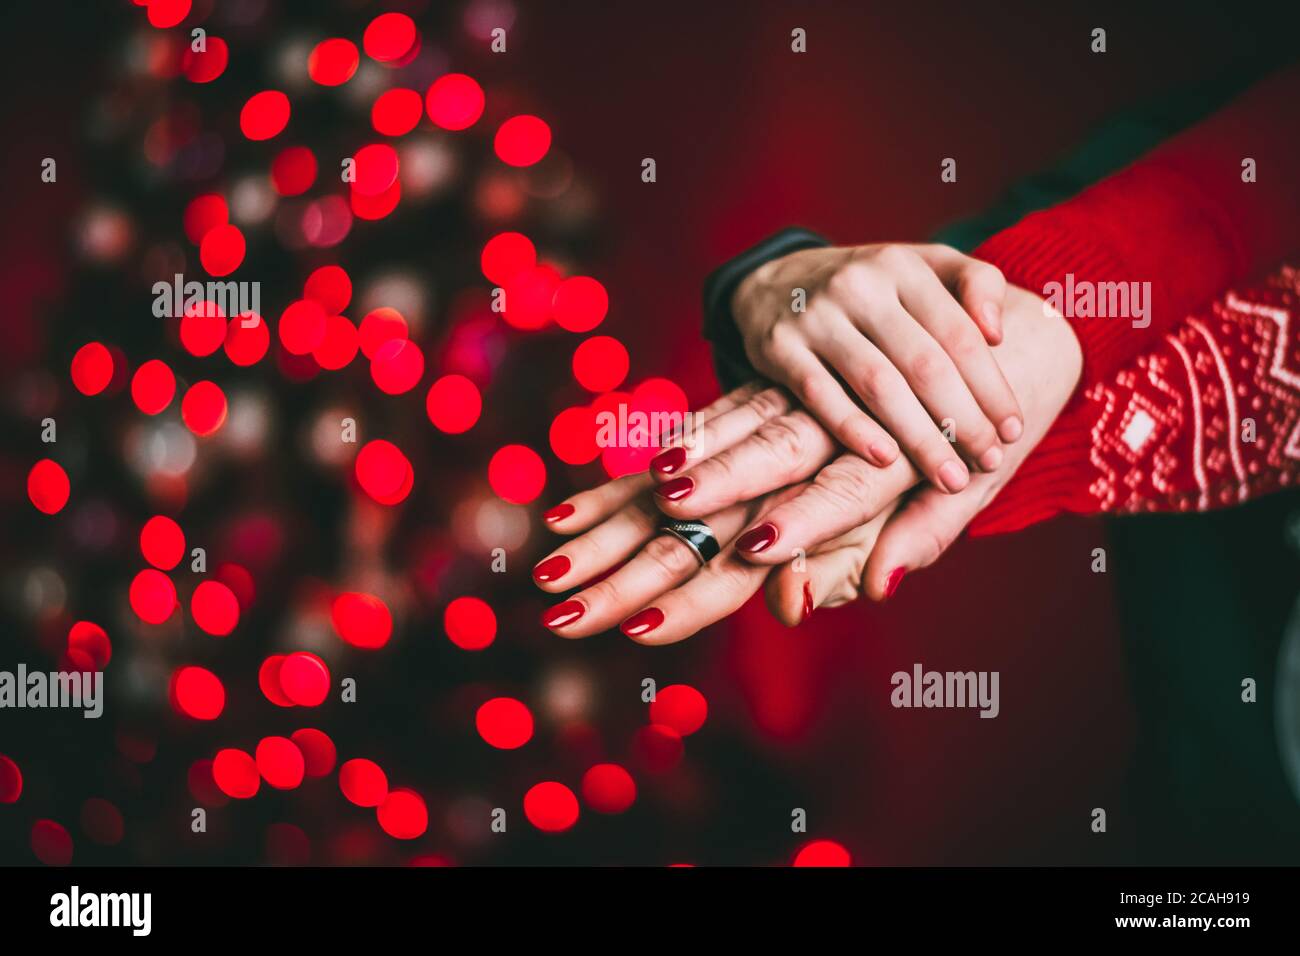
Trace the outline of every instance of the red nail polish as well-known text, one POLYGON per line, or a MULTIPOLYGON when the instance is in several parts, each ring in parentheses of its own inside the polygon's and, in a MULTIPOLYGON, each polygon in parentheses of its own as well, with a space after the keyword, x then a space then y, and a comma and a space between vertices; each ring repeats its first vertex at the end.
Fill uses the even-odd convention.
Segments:
POLYGON ((664 613, 656 607, 650 607, 639 612, 622 623, 621 628, 624 634, 635 637, 650 632, 659 626, 664 621, 664 613))
POLYGON ((758 553, 764 551, 776 541, 778 534, 778 530, 772 523, 764 523, 742 535, 736 542, 737 549, 750 553, 758 553))
POLYGON ((654 490, 655 494, 670 501, 677 501, 689 495, 694 489, 695 483, 692 478, 684 476, 670 481, 658 486, 654 490))
POLYGON ((806 622, 811 616, 814 610, 815 606, 810 582, 805 582, 803 588, 803 612, 801 622, 806 622))
POLYGON ((902 567, 898 567, 891 572, 886 582, 884 594, 886 598, 891 597, 897 589, 906 572, 906 568, 902 567))
POLYGON ((568 503, 563 503, 550 509, 543 514, 544 520, 549 523, 561 520, 570 516, 576 511, 575 506, 568 503))
POLYGON ((680 469, 686 463, 686 452, 684 448, 679 447, 668 449, 652 459, 650 465, 651 469, 661 474, 669 475, 680 469))
POLYGON ((548 628, 563 627, 576 621, 582 617, 586 609, 581 603, 575 600, 568 600, 545 611, 542 616, 542 624, 548 628))
POLYGON ((538 582, 547 582, 555 580, 563 576, 570 570, 571 562, 567 556, 561 555, 556 555, 539 563, 533 570, 533 577, 538 582))

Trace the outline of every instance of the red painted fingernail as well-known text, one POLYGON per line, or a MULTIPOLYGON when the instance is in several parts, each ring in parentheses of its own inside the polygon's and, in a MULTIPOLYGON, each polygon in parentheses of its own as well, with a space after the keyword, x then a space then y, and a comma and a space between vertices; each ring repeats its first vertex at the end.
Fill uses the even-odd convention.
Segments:
POLYGON ((622 623, 621 629, 626 635, 635 637, 650 632, 659 626, 664 621, 664 613, 656 607, 650 607, 639 612, 622 623))
POLYGON ((776 541, 778 534, 778 530, 772 523, 764 523, 742 535, 736 542, 737 549, 750 553, 758 553, 764 551, 776 541))
POLYGON ((570 516, 576 511, 575 506, 567 503, 563 503, 550 509, 543 514, 544 520, 549 523, 561 520, 570 516))
POLYGON ((582 617, 586 609, 581 603, 575 600, 568 600, 545 611, 542 616, 542 624, 548 628, 563 627, 576 621, 582 617))
POLYGON ((662 484, 654 489, 655 494, 670 501, 677 501, 689 495, 694 489, 695 483, 692 478, 684 476, 662 484))
POLYGON ((679 447, 668 449, 652 459, 650 465, 651 469, 661 474, 672 474, 683 466, 686 461, 686 449, 679 447))
POLYGON ((892 596, 897 589, 906 572, 906 568, 902 567, 898 567, 891 572, 885 584, 885 597, 888 598, 892 596))
POLYGON ((537 582, 547 582, 555 580, 566 574, 571 566, 571 560, 565 555, 556 555, 547 559, 535 566, 532 573, 534 578, 537 582))
POLYGON ((803 613, 801 622, 806 622, 811 616, 815 608, 813 596, 810 582, 805 582, 803 589, 803 613))

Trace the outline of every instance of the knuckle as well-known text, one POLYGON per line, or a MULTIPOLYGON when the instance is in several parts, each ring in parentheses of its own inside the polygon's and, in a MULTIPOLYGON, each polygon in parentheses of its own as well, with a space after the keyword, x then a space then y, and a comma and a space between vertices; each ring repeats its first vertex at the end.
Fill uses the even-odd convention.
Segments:
POLYGON ((827 376, 817 368, 797 373, 792 383, 792 387, 796 395, 805 406, 816 406, 825 396, 827 376))
POLYGON ((744 346, 747 357, 758 371, 769 378, 776 377, 789 362, 796 345, 795 337, 784 323, 778 322, 769 327, 756 337, 745 339, 744 346))
POLYGON ((716 578, 724 591, 731 592, 739 591, 749 586, 755 575, 755 568, 742 561, 734 559, 734 555, 723 559, 716 560, 710 563, 708 573, 716 578))
MULTIPOLYGON (((734 448, 702 461, 692 472, 695 477, 697 487, 728 489, 733 487, 736 473, 734 448)), ((691 498, 679 503, 666 501, 659 502, 659 509, 672 514, 680 515, 685 511, 677 505, 685 505, 691 498)))
POLYGON ((908 365, 909 375, 909 381, 915 390, 922 390, 934 387, 942 381, 945 374, 945 358, 938 349, 925 348, 918 352, 911 360, 908 365))
POLYGON ((853 382, 856 393, 868 407, 877 408, 891 392, 893 379, 888 365, 880 361, 867 362, 856 374, 853 382))
POLYGON ((891 288, 888 278, 879 268, 873 267, 870 261, 856 260, 846 264, 838 270, 828 283, 827 290, 837 302, 849 304, 872 303, 884 298, 891 288))
POLYGON ((875 253, 876 260, 883 266, 893 272, 902 273, 909 272, 915 268, 921 260, 916 252, 905 245, 896 243, 890 243, 882 246, 875 253))
POLYGON ((799 460, 802 454, 804 445, 803 436, 792 420, 787 416, 781 416, 767 423, 755 433, 755 439, 765 451, 777 461, 783 463, 793 463, 799 460))
POLYGON ((766 388, 753 396, 748 403, 755 416, 761 420, 765 421, 785 411, 787 404, 781 390, 774 388, 766 388))
POLYGON ((656 565, 666 579, 674 580, 694 569, 698 563, 685 544, 666 534, 661 534, 650 540, 643 549, 642 554, 646 559, 656 565))
POLYGON ((759 349, 765 355, 772 358, 779 358, 785 356, 795 345, 795 336, 787 321, 777 321, 766 328, 759 341, 759 349))
POLYGON ((732 408, 748 403, 757 395, 769 387, 760 379, 752 379, 702 410, 697 414, 706 415, 712 413, 716 416, 718 408, 725 402, 730 402, 732 408))
POLYGON ((956 323, 942 337, 941 345, 954 362, 960 365, 968 365, 978 360, 982 355, 985 346, 982 338, 972 325, 965 321, 956 323))
POLYGON ((871 469, 863 463, 861 466, 849 465, 830 465, 822 472, 815 483, 820 485, 824 494, 830 497, 836 507, 845 508, 850 515, 857 515, 870 508, 877 490, 877 480, 871 469))
POLYGON ((593 585, 582 592, 582 596, 588 608, 616 607, 624 603, 623 596, 617 583, 610 577, 593 585))
POLYGON ((979 260, 969 259, 964 270, 964 276, 967 282, 992 288, 1005 286, 1005 278, 1000 268, 993 264, 979 260))

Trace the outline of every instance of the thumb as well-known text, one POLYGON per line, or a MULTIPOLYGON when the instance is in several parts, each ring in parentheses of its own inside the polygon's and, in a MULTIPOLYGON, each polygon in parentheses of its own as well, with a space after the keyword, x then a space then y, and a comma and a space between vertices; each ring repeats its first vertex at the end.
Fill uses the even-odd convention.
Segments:
POLYGON ((817 607, 834 607, 857 600, 862 591, 863 571, 870 553, 894 508, 892 503, 886 510, 866 524, 858 527, 821 547, 813 555, 787 562, 773 570, 765 584, 765 599, 770 612, 787 627, 793 627, 805 622, 817 607))
POLYGON ((871 599, 879 601, 891 596, 906 573, 932 564, 949 548, 984 505, 989 488, 973 483, 966 490, 954 495, 944 494, 928 486, 918 489, 885 524, 868 559, 862 582, 864 590, 871 599))

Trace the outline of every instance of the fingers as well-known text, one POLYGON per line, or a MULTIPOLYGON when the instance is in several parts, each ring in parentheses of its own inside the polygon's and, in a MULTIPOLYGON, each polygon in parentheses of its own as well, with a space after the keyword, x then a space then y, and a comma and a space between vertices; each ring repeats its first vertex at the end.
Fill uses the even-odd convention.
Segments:
POLYGON ((773 508, 763 516, 762 522, 747 530, 736 542, 736 548, 745 560, 760 564, 781 564, 801 554, 808 554, 817 546, 871 520, 917 481, 918 475, 904 458, 883 469, 874 468, 856 456, 846 454, 837 458, 819 472, 815 480, 798 494, 773 508))
POLYGON ((883 600, 892 594, 907 572, 930 565, 945 552, 984 506, 995 486, 988 478, 957 496, 941 495, 923 487, 886 521, 867 563, 863 577, 864 591, 873 600, 883 600))
POLYGON ((900 302, 921 324, 950 358, 982 413, 980 419, 959 425, 957 432, 959 441, 986 471, 994 470, 1000 464, 1001 456, 998 440, 1013 441, 1022 433, 1023 416, 1018 402, 990 349, 968 317, 934 272, 922 270, 900 287, 900 302), (989 464, 983 456, 990 454, 989 449, 996 449, 996 459, 989 464), (991 433, 988 423, 992 423, 997 433, 991 433), (969 432, 963 441, 963 431, 969 432))
MULTIPOLYGON (((700 570, 699 560, 687 544, 672 535, 661 533, 650 538, 632 558, 611 574, 546 612, 542 621, 558 635, 568 638, 586 637, 612 628, 668 591, 688 580, 700 570)), ((755 502, 735 506, 708 517, 706 521, 720 543, 731 542, 759 507, 755 502)))
MULTIPOLYGON (((869 309, 848 313, 854 324, 873 340, 895 371, 895 375, 878 366, 853 369, 851 384, 871 398, 866 403, 911 454, 923 453, 915 458, 922 471, 943 490, 953 493, 965 487, 969 475, 950 443, 945 454, 935 440, 954 443, 970 460, 986 467, 981 459, 999 440, 992 424, 983 413, 954 362, 922 323, 934 321, 932 316, 914 317, 898 300, 877 302, 869 309), (929 427, 922 431, 921 415, 929 427), (900 378, 907 394, 900 391, 900 378), (907 427, 907 435, 897 429, 907 427)), ((979 338, 972 327, 969 334, 979 338)))
MULTIPOLYGON (((543 516, 548 528, 558 533, 568 535, 584 531, 618 511, 652 485, 653 479, 645 474, 625 476, 572 496, 548 510, 543 516)), ((731 391, 697 413, 696 420, 706 424, 715 418, 753 400, 759 393, 770 389, 765 383, 756 380, 731 391)))
POLYGON ((809 477, 836 454, 837 446, 828 432, 806 412, 800 411, 770 419, 745 440, 721 453, 691 466, 687 472, 654 488, 656 503, 662 512, 676 518, 692 518, 710 514, 737 502, 747 501, 809 477))
POLYGON ((839 606, 856 600, 861 593, 863 570, 883 526, 897 506, 897 499, 875 518, 822 546, 814 553, 801 560, 791 561, 773 570, 764 584, 766 602, 771 613, 788 628, 806 622, 816 608, 839 606))
MULTIPOLYGON (((958 456, 916 391, 890 357, 886 356, 854 326, 845 319, 845 329, 827 346, 827 358, 880 421, 896 438, 908 456, 928 479, 945 491, 954 492, 964 488, 969 479, 968 469, 958 456)), ((910 317, 905 317, 908 324, 913 324, 910 317)), ((893 308, 902 313, 896 302, 893 308)))
POLYGON ((768 573, 768 568, 751 564, 738 558, 730 546, 697 574, 681 586, 660 596, 655 602, 625 620, 621 626, 623 633, 636 642, 647 645, 663 645, 677 642, 693 635, 706 626, 735 612, 758 590, 768 573))
POLYGON ((619 511, 652 486, 653 480, 643 473, 619 478, 574 495, 545 512, 543 518, 548 528, 560 534, 574 534, 588 529, 619 511))
MULTIPOLYGON (((783 370, 797 398, 847 448, 873 464, 884 466, 896 459, 899 453, 898 445, 886 430, 853 402, 840 384, 812 352, 802 349, 790 353, 783 370)), ((858 334, 853 344, 861 347, 871 345, 858 334)), ((826 321, 835 322, 832 315, 826 321)))
POLYGON ((916 251, 934 270, 936 274, 978 326, 989 345, 998 345, 1002 340, 1003 327, 1001 316, 1008 285, 1000 269, 989 263, 974 259, 949 246, 938 244, 926 244, 915 247, 916 251))
MULTIPOLYGON (((624 634, 638 643, 649 645, 669 644, 691 636, 702 628, 738 610, 759 587, 769 572, 768 568, 739 559, 733 543, 723 547, 718 555, 681 586, 662 595, 651 604, 626 619, 620 626, 624 634)), ((796 485, 756 502, 753 514, 760 515, 798 495, 802 488, 796 485)))
POLYGON ((757 391, 742 403, 713 417, 684 438, 683 442, 667 448, 651 461, 649 471, 656 481, 666 481, 691 467, 692 463, 709 458, 737 444, 755 432, 765 422, 788 411, 792 405, 789 396, 782 388, 768 387, 757 391))
POLYGON ((534 582, 545 591, 554 592, 569 590, 604 574, 632 555, 656 534, 662 517, 646 495, 629 503, 614 514, 586 532, 568 541, 537 563, 533 569, 534 582))

